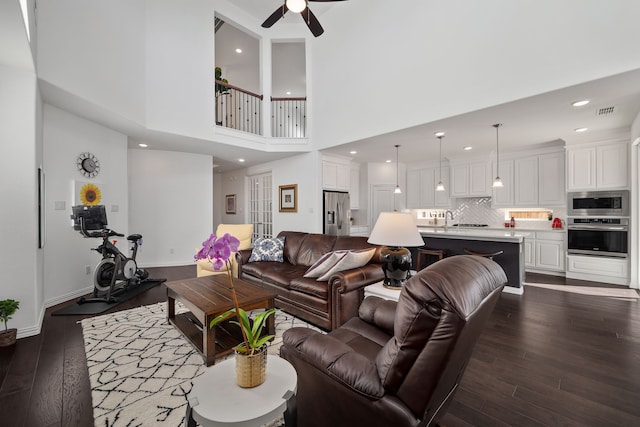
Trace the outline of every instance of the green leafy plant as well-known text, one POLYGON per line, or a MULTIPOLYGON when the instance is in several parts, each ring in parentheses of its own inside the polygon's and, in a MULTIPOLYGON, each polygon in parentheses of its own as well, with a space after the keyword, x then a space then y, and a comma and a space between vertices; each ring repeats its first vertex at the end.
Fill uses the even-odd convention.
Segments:
MULTIPOLYGON (((238 352, 249 354, 253 354, 259 349, 268 341, 275 337, 272 335, 261 336, 263 329, 266 324, 268 317, 276 313, 276 309, 269 309, 256 315, 251 320, 244 309, 240 308, 237 316, 241 322, 231 320, 231 323, 235 324, 242 328, 246 337, 246 342, 235 347, 238 352)), ((235 315, 237 309, 233 308, 213 319, 210 323, 211 328, 220 323, 235 315)))
MULTIPOLYGON (((215 79, 216 81, 220 81, 226 84, 228 84, 228 80, 222 77, 222 72, 221 67, 215 67, 215 79)), ((215 86, 215 90, 216 94, 225 94, 229 92, 229 88, 228 87, 223 85, 216 82, 215 86)))
POLYGON ((273 315, 277 311, 274 309, 270 309, 256 315, 252 322, 245 311, 239 307, 238 300, 231 271, 231 267, 229 259, 232 253, 237 252, 240 241, 235 237, 227 233, 221 237, 217 237, 213 233, 202 245, 202 247, 194 257, 195 262, 201 259, 206 259, 211 263, 214 270, 218 271, 226 265, 227 276, 231 285, 231 291, 235 307, 229 310, 213 319, 210 323, 210 327, 212 328, 219 323, 235 315, 238 321, 231 321, 231 323, 237 324, 241 330, 243 338, 243 343, 235 347, 237 351, 246 354, 253 354, 262 346, 275 335, 261 336, 263 329, 269 316, 273 315))
POLYGON ((11 316, 16 312, 19 307, 19 301, 11 299, 6 299, 4 300, 0 300, 0 319, 4 322, 5 328, 5 332, 8 330, 7 325, 8 320, 12 318, 11 316))

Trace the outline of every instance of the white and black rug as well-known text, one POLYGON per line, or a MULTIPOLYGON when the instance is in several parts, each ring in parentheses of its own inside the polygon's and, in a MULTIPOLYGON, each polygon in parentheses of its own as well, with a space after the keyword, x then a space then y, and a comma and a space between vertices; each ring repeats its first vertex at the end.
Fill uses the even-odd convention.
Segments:
MULTIPOLYGON (((205 371, 202 357, 174 327, 167 323, 165 302, 83 320, 82 324, 89 375, 92 391, 93 410, 95 426, 106 427, 129 426, 167 426, 176 427, 184 425, 184 417, 186 409, 186 397, 191 389, 193 379, 205 371)), ((278 311, 276 315, 276 338, 270 343, 269 354, 277 354, 282 341, 283 331, 295 326, 317 328, 288 314, 278 311)), ((184 312, 185 308, 177 304, 177 312, 184 312)))

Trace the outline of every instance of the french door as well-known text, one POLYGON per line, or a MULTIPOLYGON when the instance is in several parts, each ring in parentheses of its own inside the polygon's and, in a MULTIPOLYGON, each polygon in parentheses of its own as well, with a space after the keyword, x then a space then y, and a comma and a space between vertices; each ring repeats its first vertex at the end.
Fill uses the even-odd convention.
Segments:
POLYGON ((262 174, 249 176, 249 187, 248 191, 249 197, 249 222, 253 224, 253 242, 257 238, 262 237, 271 238, 273 233, 273 223, 272 196, 273 192, 272 185, 272 177, 271 173, 262 174))

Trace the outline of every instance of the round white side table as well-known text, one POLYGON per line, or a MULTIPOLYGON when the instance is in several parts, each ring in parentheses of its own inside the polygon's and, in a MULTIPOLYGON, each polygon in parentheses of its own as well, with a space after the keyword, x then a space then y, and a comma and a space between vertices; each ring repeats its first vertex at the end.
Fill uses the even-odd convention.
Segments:
POLYGON ((289 362, 277 356, 268 355, 266 380, 263 384, 252 388, 241 388, 236 384, 235 357, 230 358, 207 368, 204 374, 195 379, 192 390, 187 397, 188 401, 186 419, 187 427, 195 426, 195 422, 206 427, 232 426, 237 427, 258 427, 274 420, 281 414, 285 414, 285 423, 288 427, 295 424, 295 395, 297 384, 297 375, 295 370, 289 362))

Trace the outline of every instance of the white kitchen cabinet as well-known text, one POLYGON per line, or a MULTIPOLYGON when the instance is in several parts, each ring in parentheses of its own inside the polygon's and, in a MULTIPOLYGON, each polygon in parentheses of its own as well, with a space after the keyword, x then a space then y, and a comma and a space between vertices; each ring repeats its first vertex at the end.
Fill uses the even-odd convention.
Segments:
POLYGON ((516 206, 538 206, 538 179, 539 175, 538 170, 538 156, 527 157, 516 159, 514 163, 514 201, 516 206))
POLYGON ((567 147, 567 191, 582 190, 607 189, 628 188, 628 173, 629 155, 627 143, 621 143, 607 144, 599 146, 579 147, 567 147))
POLYGON ((490 174, 489 176, 490 169, 487 162, 474 162, 476 163, 459 164, 451 165, 451 188, 450 197, 486 197, 491 195, 490 174))
POLYGON ((497 171, 495 167, 495 161, 493 164, 494 166, 493 175, 499 175, 503 183, 503 187, 492 188, 492 207, 514 207, 514 160, 501 160, 499 169, 497 171))
POLYGON ((350 163, 340 163, 326 160, 322 160, 322 177, 323 189, 331 190, 346 191, 350 190, 350 163))
POLYGON ((567 265, 566 278, 585 280, 624 285, 629 285, 630 277, 628 259, 620 259, 604 257, 600 257, 576 255, 567 255, 567 265))
POLYGON ((436 186, 440 178, 440 170, 438 166, 437 168, 427 168, 407 171, 407 207, 411 209, 417 209, 439 207, 446 207, 450 206, 449 188, 449 182, 448 178, 449 172, 449 167, 442 167, 442 180, 446 190, 442 192, 435 191, 436 186))
POLYGON ((359 203, 360 195, 360 165, 357 163, 352 163, 350 171, 350 190, 349 188, 350 195, 350 209, 354 210, 358 210, 360 207, 359 203))
POLYGON ((530 236, 525 237, 525 267, 527 271, 536 271, 548 273, 563 273, 565 270, 566 247, 565 238, 565 233, 559 232, 550 232, 538 231, 536 232, 530 232, 530 236))
POLYGON ((563 152, 557 152, 538 156, 538 205, 543 207, 562 206, 566 206, 565 175, 565 156, 563 152))

